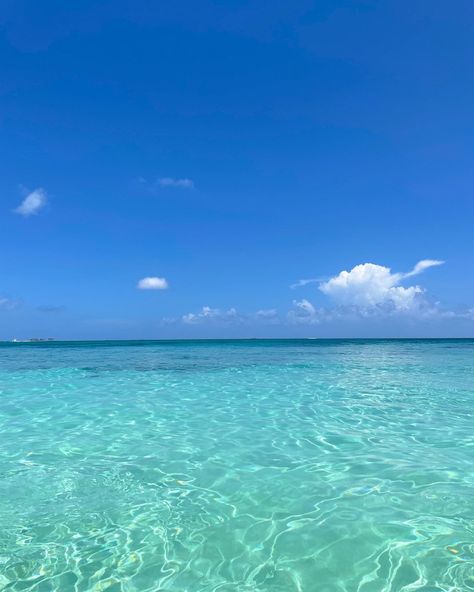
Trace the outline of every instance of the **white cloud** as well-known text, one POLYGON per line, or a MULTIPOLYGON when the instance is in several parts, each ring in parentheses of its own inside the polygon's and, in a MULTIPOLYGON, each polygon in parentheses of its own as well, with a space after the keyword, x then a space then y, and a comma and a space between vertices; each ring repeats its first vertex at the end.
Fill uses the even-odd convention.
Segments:
POLYGON ((0 296, 0 310, 9 310, 7 311, 13 310, 19 307, 20 303, 18 300, 14 300, 3 296, 0 296))
POLYGON ((28 194, 22 202, 14 211, 14 212, 26 217, 36 214, 46 205, 47 201, 47 194, 45 190, 41 188, 38 188, 28 194))
POLYGON ((258 310, 255 314, 255 316, 259 319, 275 319, 278 315, 278 311, 274 308, 272 309, 264 309, 258 310))
POLYGON ((186 324, 198 324, 204 322, 216 322, 214 321, 223 322, 235 321, 240 318, 235 308, 231 308, 225 311, 223 311, 217 308, 212 308, 208 306, 204 306, 198 313, 189 313, 182 316, 182 321, 186 324))
MULTIPOLYGON (((332 300, 333 306, 318 309, 306 299, 292 301, 294 308, 288 312, 287 318, 290 323, 311 324, 362 319, 392 317, 396 315, 408 315, 415 319, 448 318, 452 313, 442 309, 439 303, 430 301, 426 296, 424 289, 420 285, 403 286, 402 284, 406 279, 420 274, 428 268, 441 265, 443 261, 428 259, 418 262, 410 272, 392 272, 390 268, 372 263, 358 264, 349 271, 342 271, 335 276, 326 280, 319 280, 319 290, 332 300)), ((298 287, 314 281, 312 280, 301 280, 290 287, 298 287)))
POLYGON ((290 289, 294 289, 308 285, 318 283, 322 281, 322 278, 310 278, 306 279, 301 279, 294 283, 290 285, 290 289))
POLYGON ((168 288, 168 283, 166 279, 158 277, 146 277, 138 281, 137 288, 143 290, 164 290, 168 288))
POLYGON ((249 325, 256 324, 273 325, 281 322, 277 309, 262 309, 255 312, 247 313, 240 313, 233 307, 226 310, 204 306, 201 310, 195 313, 189 313, 182 316, 180 320, 184 323, 189 325, 204 324, 225 325, 223 326, 234 325, 249 325))
POLYGON ((190 190, 194 189, 195 187, 193 180, 188 178, 183 178, 163 177, 156 179, 150 180, 140 176, 135 181, 141 188, 141 189, 154 195, 158 195, 163 190, 167 188, 185 189, 190 190))
POLYGON ((405 278, 420 274, 425 270, 429 268, 434 266, 438 266, 444 264, 444 261, 427 259, 426 260, 422 260, 417 263, 411 271, 404 274, 400 274, 402 278, 405 278))
POLYGON ((320 284, 319 289, 325 294, 330 297, 339 305, 357 307, 364 309, 376 308, 380 310, 385 309, 389 311, 417 311, 421 308, 426 308, 426 302, 423 296, 424 290, 418 285, 406 287, 399 285, 404 279, 419 274, 430 267, 443 264, 441 260, 422 260, 408 273, 392 273, 390 268, 376 264, 368 263, 357 265, 349 271, 342 271, 336 276, 320 284))
POLYGON ((304 314, 307 315, 313 316, 316 314, 316 310, 314 306, 306 299, 302 299, 301 301, 293 301, 294 306, 300 311, 304 314))
MULTIPOLYGON (((434 260, 423 260, 418 263, 415 266, 410 272, 397 274, 392 275, 397 276, 401 279, 409 277, 415 275, 417 275, 426 269, 430 267, 440 265, 444 263, 444 261, 434 260)), ((293 283, 288 286, 292 289, 295 289, 309 285, 317 284, 321 285, 327 282, 333 278, 321 277, 317 277, 315 278, 306 278, 300 279, 293 283)), ((372 265, 370 264, 362 264, 365 265, 372 265)))
POLYGON ((212 323, 224 325, 237 324, 250 325, 254 324, 311 325, 365 321, 377 321, 381 319, 398 319, 404 317, 410 322, 422 320, 459 318, 474 319, 474 309, 456 313, 442 308, 441 304, 428 298, 425 289, 418 285, 402 285, 406 280, 423 272, 432 267, 442 265, 442 261, 431 259, 419 261, 409 272, 394 272, 388 267, 371 263, 357 265, 348 271, 342 271, 333 277, 326 280, 300 280, 297 285, 318 282, 320 291, 331 299, 331 305, 324 307, 316 306, 305 298, 293 301, 293 307, 286 315, 279 315, 277 310, 273 308, 258 310, 252 313, 238 313, 235 308, 225 310, 205 306, 199 312, 186 314, 181 317, 181 322, 191 325, 203 323, 212 323))
POLYGON ((188 178, 181 178, 163 177, 158 180, 158 185, 162 187, 174 187, 179 188, 194 189, 194 184, 192 180, 188 178))
POLYGON ((299 300, 301 301, 294 300, 293 303, 294 309, 288 313, 288 320, 292 323, 315 324, 320 321, 320 315, 314 305, 306 299, 299 300))

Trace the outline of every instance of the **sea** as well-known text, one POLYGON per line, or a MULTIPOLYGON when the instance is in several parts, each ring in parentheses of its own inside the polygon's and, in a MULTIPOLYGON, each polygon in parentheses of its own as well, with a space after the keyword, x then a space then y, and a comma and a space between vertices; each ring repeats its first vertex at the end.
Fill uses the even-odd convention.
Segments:
POLYGON ((0 344, 0 590, 10 592, 159 592, 467 592, 474 589, 474 340, 315 340, 262 340, 6 343, 0 344))

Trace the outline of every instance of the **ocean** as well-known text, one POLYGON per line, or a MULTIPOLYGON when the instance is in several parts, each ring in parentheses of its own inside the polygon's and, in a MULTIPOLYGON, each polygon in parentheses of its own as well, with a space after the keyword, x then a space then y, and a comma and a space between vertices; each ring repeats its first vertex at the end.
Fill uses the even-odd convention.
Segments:
POLYGON ((285 340, 118 342, 64 342, 0 345, 0 590, 30 592, 62 591, 155 592, 465 592, 474 589, 474 340, 285 340))

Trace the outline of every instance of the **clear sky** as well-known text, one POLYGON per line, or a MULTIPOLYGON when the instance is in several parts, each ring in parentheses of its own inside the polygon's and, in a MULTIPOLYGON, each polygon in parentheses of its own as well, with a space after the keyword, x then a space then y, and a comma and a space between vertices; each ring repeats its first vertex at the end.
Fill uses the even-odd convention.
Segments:
POLYGON ((110 1, 5 0, 0 11, 0 164, 0 245, 2 256, 0 279, 0 337, 110 338, 311 336, 474 336, 474 65, 474 6, 472 1, 353 1, 347 0, 199 1, 110 1))

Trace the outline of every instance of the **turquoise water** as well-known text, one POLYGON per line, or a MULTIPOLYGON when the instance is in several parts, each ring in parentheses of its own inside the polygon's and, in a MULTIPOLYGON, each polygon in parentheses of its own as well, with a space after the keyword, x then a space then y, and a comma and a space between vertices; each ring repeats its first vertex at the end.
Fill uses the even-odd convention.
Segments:
POLYGON ((84 591, 355 592, 474 591, 474 340, 383 341, 290 341, 7 344, 0 347, 0 591, 84 591))

